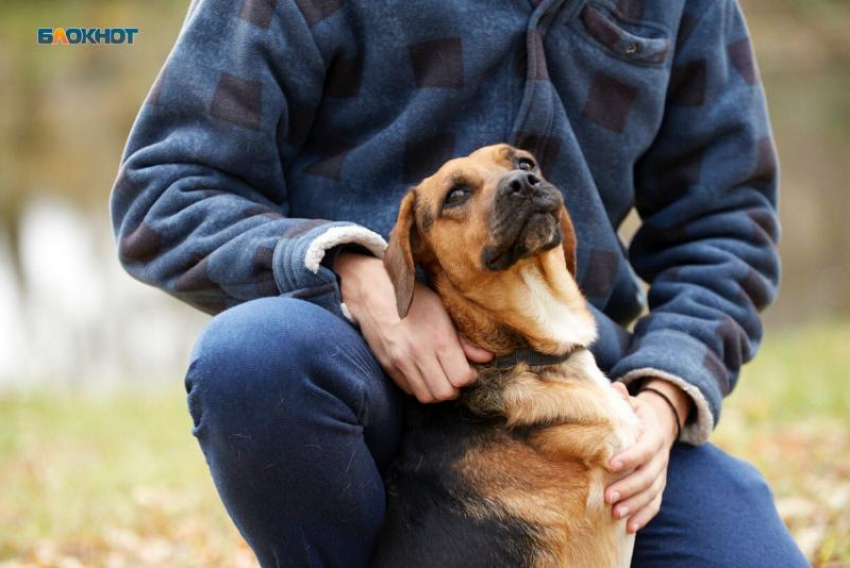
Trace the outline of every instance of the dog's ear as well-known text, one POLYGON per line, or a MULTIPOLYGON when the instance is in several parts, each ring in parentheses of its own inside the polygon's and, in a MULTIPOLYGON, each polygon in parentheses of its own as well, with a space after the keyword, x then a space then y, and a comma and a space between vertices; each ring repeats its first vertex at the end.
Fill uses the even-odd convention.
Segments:
POLYGON ((562 237, 562 244, 566 261, 566 265, 569 272, 576 279, 577 263, 577 254, 576 250, 577 246, 575 232, 570 218, 565 207, 562 206, 560 216, 560 226, 562 237))
POLYGON ((384 259, 384 264, 395 290, 398 314, 402 319, 406 316, 409 310, 414 291, 415 279, 415 269, 414 252, 420 245, 420 238, 416 227, 415 216, 416 193, 414 188, 407 193, 401 204, 396 224, 392 230, 384 259))

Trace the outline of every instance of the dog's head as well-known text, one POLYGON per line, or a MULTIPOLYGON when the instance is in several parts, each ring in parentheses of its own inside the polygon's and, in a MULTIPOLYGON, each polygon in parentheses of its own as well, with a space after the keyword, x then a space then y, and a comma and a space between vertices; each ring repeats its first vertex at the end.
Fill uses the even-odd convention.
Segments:
MULTIPOLYGON (((395 287, 399 316, 405 317, 413 297, 416 264, 421 265, 428 273, 435 288, 444 300, 456 324, 468 335, 477 335, 483 325, 491 334, 494 327, 529 338, 552 335, 551 330, 533 329, 532 321, 520 321, 517 316, 532 320, 539 318, 530 302, 546 312, 565 302, 571 311, 583 314, 587 311, 574 280, 576 268, 576 242, 574 230, 560 191, 544 179, 534 156, 504 143, 480 149, 466 157, 451 160, 407 193, 401 205, 398 220, 392 232, 384 263, 395 287)), ((557 317, 556 312, 543 317, 557 317)))

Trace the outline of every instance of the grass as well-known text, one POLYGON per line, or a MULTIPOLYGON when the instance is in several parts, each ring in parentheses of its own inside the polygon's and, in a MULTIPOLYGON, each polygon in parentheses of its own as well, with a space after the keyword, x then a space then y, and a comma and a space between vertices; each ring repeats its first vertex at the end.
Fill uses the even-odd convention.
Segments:
POLYGON ((850 387, 850 323, 826 325, 770 335, 755 362, 746 367, 738 388, 726 403, 720 424, 712 440, 728 451, 752 462, 764 473, 774 490, 779 510, 801 547, 815 566, 850 566, 850 387))
POLYGON ((98 396, 90 394, 64 395, 47 394, 13 395, 0 399, 0 567, 7 558, 9 566, 25 565, 66 567, 85 566, 253 566, 253 557, 221 508, 201 453, 190 432, 190 420, 179 388, 168 388, 160 392, 124 392, 98 396))
MULTIPOLYGON (((191 428, 177 378, 174 387, 106 393, 35 393, 0 395, 0 567, 35 566, 75 567, 80 566, 254 566, 254 558, 222 510, 191 428)), ((850 566, 850 389, 846 387, 850 373, 850 326, 847 322, 770 335, 757 362, 746 368, 738 389, 725 406, 723 418, 713 440, 727 450, 758 465, 775 489, 779 509, 801 546, 816 566, 850 566)))

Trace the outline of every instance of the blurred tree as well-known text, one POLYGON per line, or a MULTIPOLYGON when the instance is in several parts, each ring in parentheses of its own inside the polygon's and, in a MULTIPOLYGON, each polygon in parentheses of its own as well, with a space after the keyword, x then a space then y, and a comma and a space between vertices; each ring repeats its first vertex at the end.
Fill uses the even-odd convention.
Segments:
MULTIPOLYGON (((179 31, 190 0, 166 0, 4 0, 0 22, 0 232, 12 246, 17 274, 21 274, 18 241, 22 215, 31 200, 47 195, 69 200, 105 216, 108 193, 133 119, 179 31), (36 43, 37 27, 79 25, 108 27, 127 26, 141 29, 133 46, 43 46, 36 43)), ((752 30, 773 117, 783 169, 782 216, 785 235, 780 245, 785 265, 783 289, 777 306, 768 312, 769 321, 795 323, 809 318, 850 314, 850 224, 845 221, 850 207, 850 96, 850 4, 847 0, 741 0, 752 30)))
POLYGON ((29 201, 47 195, 54 196, 103 211, 130 125, 179 31, 188 2, 123 0, 107 3, 90 0, 43 0, 39 1, 5 0, 0 25, 0 189, 0 233, 10 245, 15 275, 22 277, 19 241, 21 219, 29 201), (36 44, 36 30, 40 27, 63 27, 80 24, 90 27, 138 27, 141 31, 133 45, 48 46, 36 44))

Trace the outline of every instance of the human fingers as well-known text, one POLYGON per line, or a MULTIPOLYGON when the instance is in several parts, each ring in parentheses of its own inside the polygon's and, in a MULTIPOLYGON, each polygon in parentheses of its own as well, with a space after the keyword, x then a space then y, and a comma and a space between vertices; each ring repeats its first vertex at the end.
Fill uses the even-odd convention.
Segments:
POLYGON ((612 382, 612 387, 618 395, 626 401, 631 403, 630 398, 631 398, 628 391, 625 386, 620 382, 612 382))
POLYGON ((608 470, 614 473, 631 470, 642 466, 649 462, 652 457, 661 449, 663 442, 661 436, 651 432, 643 432, 634 445, 611 458, 608 465, 608 470))
POLYGON ((409 349, 403 349, 399 346, 391 350, 389 356, 389 366, 392 371, 390 374, 395 379, 399 374, 401 379, 396 379, 396 383, 403 382, 408 386, 410 393, 414 395, 420 403, 430 403, 436 400, 423 376, 420 372, 419 367, 415 359, 415 354, 409 349))
POLYGON ((491 352, 472 344, 463 334, 458 334, 460 344, 467 359, 475 363, 486 363, 492 360, 495 355, 491 352))
POLYGON ((657 453, 663 449, 664 443, 664 435, 653 411, 642 401, 636 399, 636 413, 641 423, 641 431, 635 444, 612 457, 609 461, 608 470, 614 473, 626 471, 637 468, 645 464, 657 453))
POLYGON ((663 498, 663 492, 659 492, 652 500, 628 521, 627 526, 627 532, 634 533, 644 527, 657 515, 660 510, 663 498))
POLYGON ((414 361, 418 369, 419 373, 432 396, 431 402, 439 402, 453 399, 459 397, 459 390, 453 385, 440 362, 436 348, 433 346, 424 346, 414 349, 414 361))
POLYGON ((655 479, 664 473, 664 468, 666 464, 660 460, 651 460, 650 462, 634 471, 628 475, 611 484, 605 491, 605 499, 607 503, 614 504, 629 499, 646 490, 651 486, 655 479))
POLYGON ((385 367, 385 371, 402 391, 409 395, 414 394, 405 376, 401 372, 396 369, 386 369, 385 367))
POLYGON ((470 365, 459 340, 453 340, 455 336, 437 345, 437 356, 440 364, 445 374, 452 386, 459 388, 472 384, 477 379, 477 372, 470 365))
POLYGON ((666 471, 662 471, 659 475, 655 476, 651 481, 649 486, 628 498, 616 503, 613 507, 612 511, 614 518, 621 519, 636 515, 654 499, 658 493, 662 492, 666 484, 666 471))

